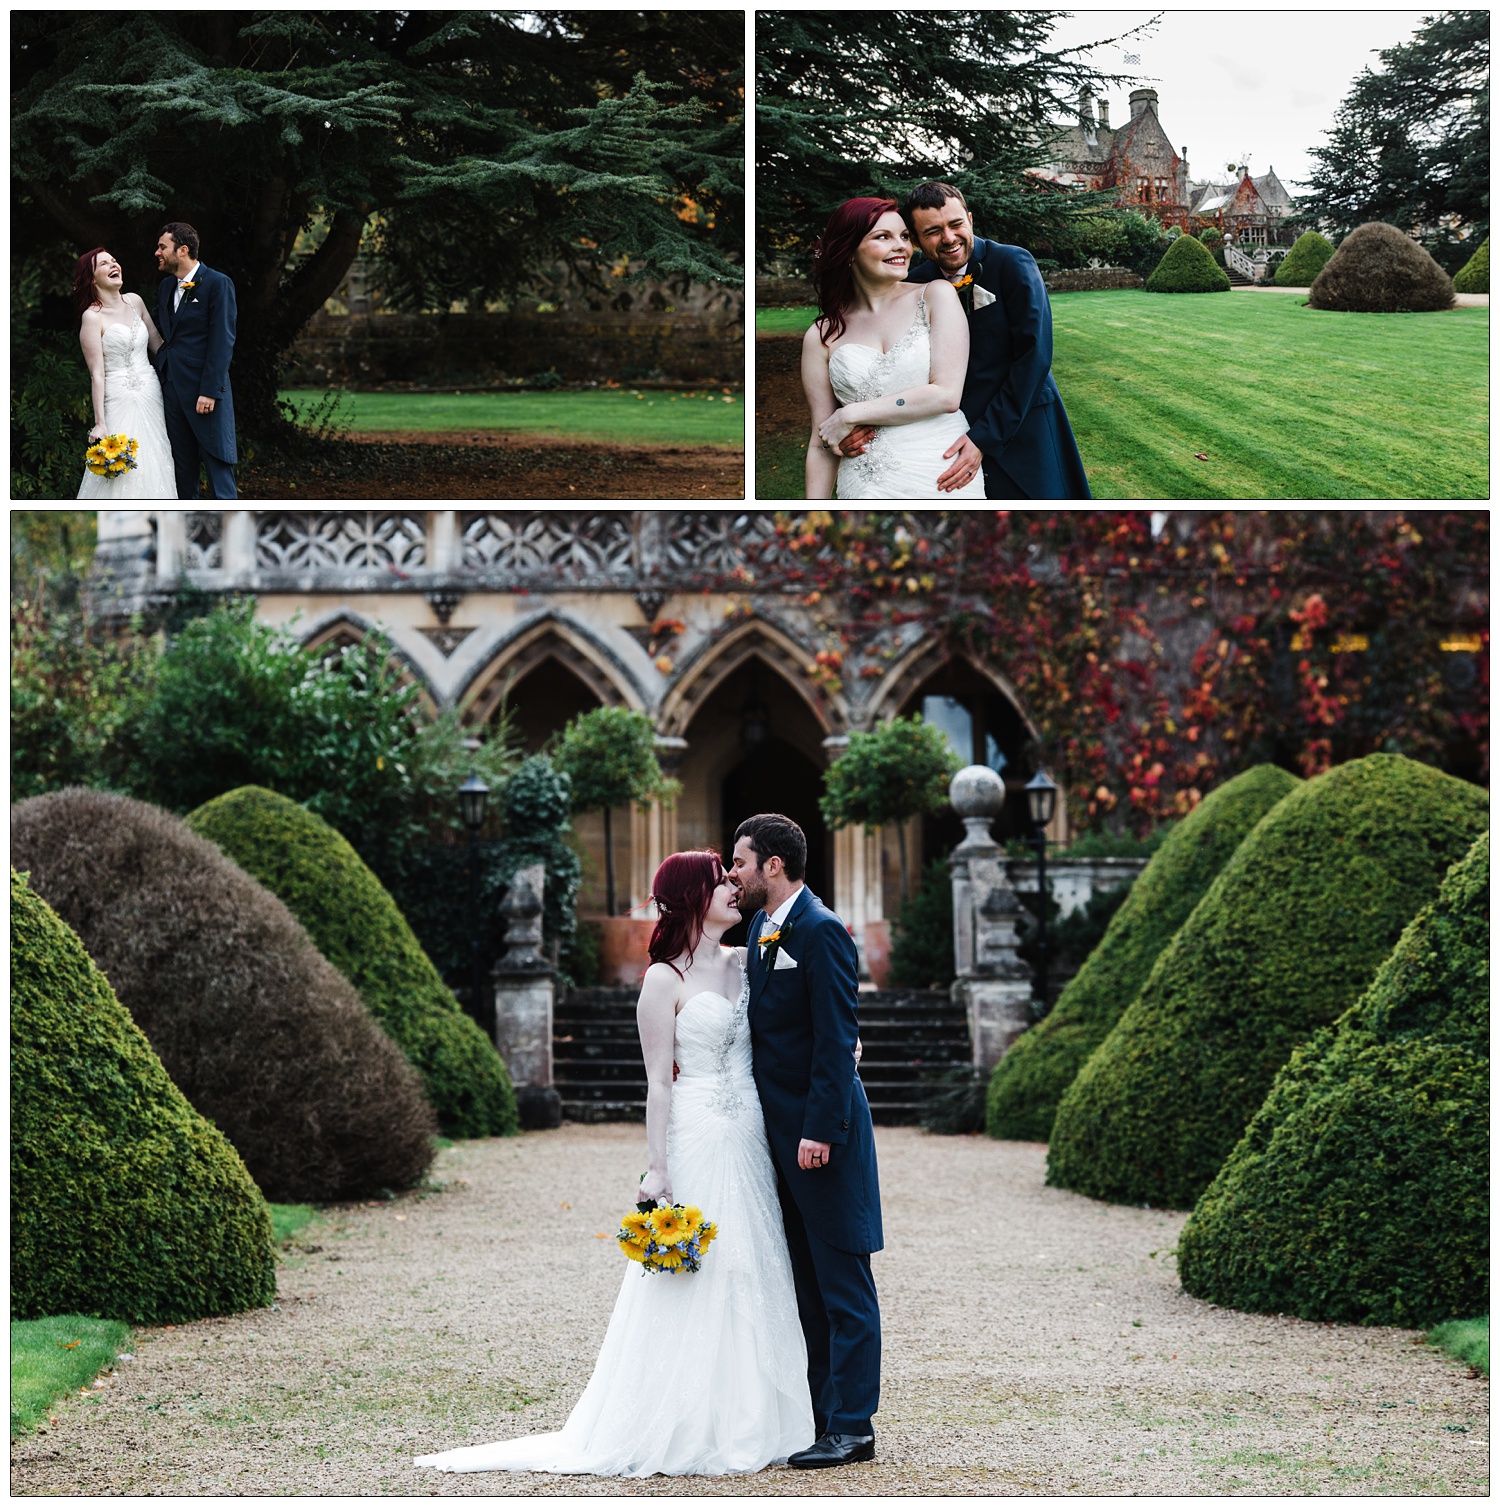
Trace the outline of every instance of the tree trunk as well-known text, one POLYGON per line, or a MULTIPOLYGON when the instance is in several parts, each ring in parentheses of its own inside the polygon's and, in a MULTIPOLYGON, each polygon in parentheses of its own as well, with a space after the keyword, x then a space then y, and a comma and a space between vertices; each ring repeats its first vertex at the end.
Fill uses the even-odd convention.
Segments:
POLYGON ((616 913, 615 896, 615 873, 612 846, 612 811, 606 807, 603 814, 604 820, 606 871, 606 914, 612 918, 616 913))
POLYGON ((898 821, 896 825, 900 866, 900 898, 903 906, 909 896, 908 865, 905 826, 905 821, 898 821))

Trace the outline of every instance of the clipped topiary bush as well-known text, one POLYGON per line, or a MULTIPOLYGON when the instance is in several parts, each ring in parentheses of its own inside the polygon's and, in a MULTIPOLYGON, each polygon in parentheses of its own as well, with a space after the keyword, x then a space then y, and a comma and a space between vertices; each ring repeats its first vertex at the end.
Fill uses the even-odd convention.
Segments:
POLYGON ((189 1104, 74 933, 13 869, 11 878, 11 1258, 13 1318, 75 1313, 145 1324, 176 1323, 263 1306, 275 1298, 275 1265, 268 1208, 232 1145, 189 1104))
POLYGON ((1431 312, 1453 307, 1454 284, 1450 277, 1424 248, 1395 226, 1384 222, 1370 222, 1355 229, 1341 244, 1311 285, 1308 302, 1315 309, 1357 312, 1431 312))
POLYGON ((1489 239, 1487 235, 1476 251, 1453 278, 1455 292, 1469 294, 1488 294, 1488 283, 1489 239))
POLYGON ((30 871, 31 886, 71 925, 190 1103, 225 1133, 268 1198, 281 1202, 344 1200, 417 1183, 432 1160, 436 1125, 415 1071, 373 1019, 352 986, 321 956, 286 907, 175 816, 128 798, 75 788, 24 801, 12 809, 12 861, 30 871))
POLYGON ((1414 914, 1435 895, 1448 866, 1462 856, 1487 824, 1488 800, 1484 791, 1402 756, 1380 754, 1339 766, 1291 791, 1253 829, 1157 961, 1142 991, 1072 1083, 1059 1106, 1049 1153, 1048 1182, 1111 1200, 1189 1209, 1214 1178, 1296 1047, 1345 1011, 1362 993, 1414 914))
POLYGON ((1043 1020, 1020 1036, 994 1070, 988 1090, 986 1130, 997 1138, 1041 1141, 1049 1139, 1057 1109, 1064 1092, 1143 987, 1156 960, 1253 826, 1299 782, 1295 777, 1271 765, 1252 768, 1209 794, 1189 816, 1176 825, 1139 877, 1099 943, 1043 1020))
POLYGON ((1276 285, 1284 287, 1309 287, 1334 253, 1334 247, 1328 239, 1316 231, 1309 230, 1300 236, 1277 269, 1274 278, 1276 285))
POLYGON ((1145 284, 1146 291, 1157 293, 1205 293, 1228 291, 1231 285, 1226 272, 1218 266, 1209 250, 1195 237, 1185 234, 1175 239, 1145 284))
POLYGON ((477 1024, 465 1014, 421 948, 394 901, 350 844, 322 819, 285 797, 254 786, 237 789, 203 805, 186 819, 193 831, 217 845, 231 860, 283 902, 309 934, 320 953, 352 983, 376 1019, 419 1071, 442 1130, 453 1136, 509 1135, 518 1128, 516 1099, 505 1065, 477 1024))
POLYGON ((1198 1204, 1179 1241, 1179 1273, 1188 1292, 1227 1306, 1318 1320, 1423 1327, 1488 1310, 1489 843, 1484 835, 1446 878, 1437 899, 1410 924, 1361 1001, 1294 1054, 1234 1151, 1198 1204))

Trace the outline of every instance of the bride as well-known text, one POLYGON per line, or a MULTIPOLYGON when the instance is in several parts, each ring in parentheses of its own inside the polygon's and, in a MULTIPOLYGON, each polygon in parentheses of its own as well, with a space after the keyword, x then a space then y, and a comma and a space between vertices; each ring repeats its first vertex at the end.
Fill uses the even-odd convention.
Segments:
POLYGON ((821 313, 804 338, 800 372, 811 413, 812 432, 806 458, 806 497, 819 499, 857 499, 984 499, 984 479, 977 469, 954 491, 940 492, 936 481, 950 466, 945 454, 968 430, 960 405, 969 354, 969 327, 957 293, 944 281, 916 284, 905 281, 913 251, 912 236, 894 201, 868 197, 848 200, 833 213, 815 251, 812 274, 821 313), (879 426, 863 454, 841 460, 837 448, 854 428, 879 426))
POLYGON ((738 891, 713 852, 684 852, 665 859, 652 884, 659 912, 636 1014, 648 1078, 646 1129, 649 1171, 628 1199, 697 1205, 719 1230, 697 1273, 651 1273, 630 1262, 591 1378, 562 1431, 420 1456, 414 1464, 447 1471, 528 1470, 611 1476, 710 1475, 755 1471, 809 1447, 815 1438, 806 1353, 771 1157, 752 1069, 744 949, 722 947, 720 937, 739 921, 738 891))
POLYGON ((161 338, 138 294, 122 292, 122 271, 118 262, 102 247, 78 257, 74 278, 74 303, 81 320, 79 340, 91 379, 92 410, 95 422, 87 437, 90 444, 108 434, 122 434, 138 441, 136 467, 110 479, 85 469, 78 500, 164 500, 178 497, 172 452, 167 435, 160 383, 150 359, 161 345, 161 338))

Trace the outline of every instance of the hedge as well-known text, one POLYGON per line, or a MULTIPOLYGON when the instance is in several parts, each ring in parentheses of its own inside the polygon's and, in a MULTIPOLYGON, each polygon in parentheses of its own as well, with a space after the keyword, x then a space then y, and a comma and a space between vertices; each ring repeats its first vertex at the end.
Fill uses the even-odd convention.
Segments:
POLYGON ((1360 1002, 1294 1054, 1241 1141, 1199 1203, 1179 1242, 1179 1270, 1187 1291, 1227 1306, 1321 1320, 1425 1327, 1488 1309, 1489 899, 1487 835, 1449 873, 1436 900, 1411 923, 1360 1002))
POLYGON ((1100 941, 1044 1019, 1019 1037, 994 1070, 988 1090, 986 1130, 997 1138, 1044 1141, 1050 1138, 1058 1104, 1069 1085, 1141 990, 1154 963, 1248 833, 1299 781, 1275 766, 1261 764, 1211 792, 1190 815, 1176 825, 1140 875, 1100 941))
POLYGON ((1488 796, 1475 787, 1398 755, 1380 754, 1336 767, 1285 795, 1246 838, 1156 963, 1144 988, 1068 1089, 1059 1107, 1049 1155, 1048 1182, 1111 1200, 1190 1209, 1216 1175, 1297 1046, 1341 1015, 1362 993, 1412 917, 1435 896, 1446 871, 1487 827, 1488 796))
POLYGON ((1488 285, 1489 239, 1487 235, 1475 252, 1453 278, 1455 292, 1470 294, 1486 294, 1490 291, 1488 285))
POLYGON ((12 1316, 25 1319, 69 1313, 148 1324, 177 1323, 266 1305, 275 1298, 275 1264, 268 1207, 229 1141, 190 1106, 77 937, 13 869, 11 876, 11 1220, 12 1316))
POLYGON ((1280 287, 1304 287, 1310 285, 1334 253, 1334 247, 1328 239, 1316 231, 1308 230, 1301 235, 1276 270, 1274 281, 1280 287))
POLYGON ((1450 309, 1454 300, 1454 282, 1427 250, 1393 224, 1372 221, 1358 227, 1346 237, 1314 281, 1309 292, 1309 303, 1313 309, 1352 312, 1429 312, 1450 309))
POLYGON ((374 1020, 352 986, 320 955, 287 908, 178 817, 125 797, 74 788, 24 801, 12 809, 12 861, 31 871, 31 885, 77 933, 191 1105, 225 1132, 267 1198, 280 1202, 317 1202, 361 1197, 418 1183, 434 1156, 436 1124, 416 1073, 374 1020))
POLYGON ((1145 291, 1156 293, 1209 293, 1229 290, 1231 285, 1227 273, 1216 264, 1213 256, 1203 244, 1191 235, 1184 234, 1175 239, 1145 284, 1145 291))
POLYGON ((187 817, 189 828, 215 844, 244 871, 283 902, 309 934, 319 951, 357 990, 372 1014, 419 1072, 442 1129, 449 1135, 470 1137, 511 1134, 518 1128, 516 1099, 505 1065, 478 1025, 464 1013, 415 938, 395 902, 352 847, 335 829, 294 801, 261 787, 238 788, 205 804, 187 817))

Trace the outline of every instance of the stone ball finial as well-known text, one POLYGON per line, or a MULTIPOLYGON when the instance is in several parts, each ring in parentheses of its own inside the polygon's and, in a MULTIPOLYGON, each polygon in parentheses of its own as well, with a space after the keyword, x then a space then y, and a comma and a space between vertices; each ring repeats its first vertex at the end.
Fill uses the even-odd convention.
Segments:
POLYGON ((985 765, 970 765, 960 770, 952 779, 949 790, 950 803, 961 818, 984 818, 990 821, 1002 811, 1006 796, 1005 785, 999 774, 985 765))

